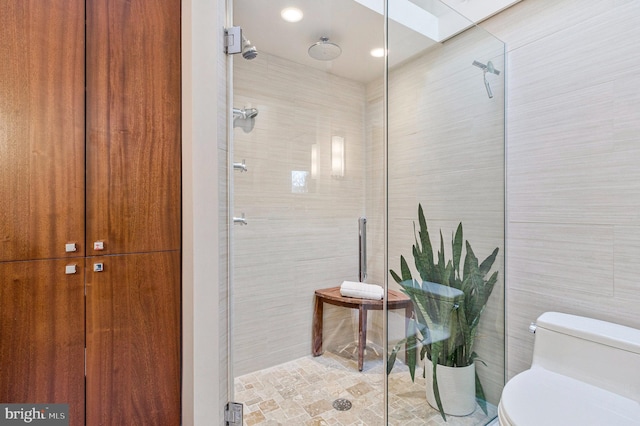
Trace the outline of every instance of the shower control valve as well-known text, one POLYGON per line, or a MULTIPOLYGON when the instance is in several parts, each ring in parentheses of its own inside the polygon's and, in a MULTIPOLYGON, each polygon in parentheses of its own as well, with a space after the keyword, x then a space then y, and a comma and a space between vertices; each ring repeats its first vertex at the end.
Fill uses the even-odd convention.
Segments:
POLYGON ((246 225, 248 224, 244 213, 242 213, 241 217, 233 217, 233 223, 236 224, 242 225, 246 225))
POLYGON ((243 172, 247 172, 248 170, 244 158, 241 163, 237 162, 234 162, 233 165, 234 170, 238 170, 242 173, 243 172))

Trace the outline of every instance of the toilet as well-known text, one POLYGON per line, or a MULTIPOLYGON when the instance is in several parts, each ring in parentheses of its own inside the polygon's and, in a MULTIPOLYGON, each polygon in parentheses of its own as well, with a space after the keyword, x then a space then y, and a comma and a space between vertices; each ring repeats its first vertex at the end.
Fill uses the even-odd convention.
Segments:
POLYGON ((554 312, 548 312, 541 315, 531 329, 535 334, 534 350, 531 368, 513 377, 504 387, 498 409, 498 417, 501 426, 597 426, 608 425, 623 426, 640 425, 640 330, 589 318, 554 312))

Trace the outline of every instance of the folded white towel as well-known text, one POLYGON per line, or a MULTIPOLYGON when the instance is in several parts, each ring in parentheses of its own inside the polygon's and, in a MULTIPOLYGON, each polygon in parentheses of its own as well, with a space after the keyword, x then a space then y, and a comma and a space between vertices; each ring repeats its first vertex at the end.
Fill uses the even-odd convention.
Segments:
POLYGON ((382 287, 378 285, 362 283, 358 282, 344 281, 340 288, 340 292, 342 296, 358 298, 379 300, 383 298, 384 291, 382 287))

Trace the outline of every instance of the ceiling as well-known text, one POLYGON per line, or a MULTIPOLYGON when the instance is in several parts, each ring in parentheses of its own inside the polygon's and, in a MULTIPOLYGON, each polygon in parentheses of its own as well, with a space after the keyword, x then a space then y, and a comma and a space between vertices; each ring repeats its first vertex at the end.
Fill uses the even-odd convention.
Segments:
MULTIPOLYGON (((234 0, 233 25, 242 27, 243 34, 258 50, 343 77, 367 83, 383 76, 384 59, 371 57, 370 50, 384 47, 384 19, 382 13, 382 0, 234 0), (307 53, 310 46, 322 37, 327 37, 342 48, 342 55, 331 61, 319 61, 311 58, 307 53), (295 24, 283 20, 280 15, 281 10, 292 5, 304 11, 304 18, 295 24)), ((389 2, 389 67, 397 65, 469 27, 471 23, 438 0, 394 0, 389 2)), ((448 0, 450 4, 459 3, 469 7, 469 3, 488 5, 492 3, 516 3, 512 0, 448 0)))

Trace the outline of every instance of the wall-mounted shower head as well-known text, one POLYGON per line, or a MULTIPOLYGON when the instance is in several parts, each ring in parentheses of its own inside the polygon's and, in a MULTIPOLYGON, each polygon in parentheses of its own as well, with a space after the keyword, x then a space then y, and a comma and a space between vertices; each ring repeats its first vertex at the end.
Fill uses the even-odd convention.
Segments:
POLYGON ((242 51, 242 55, 244 59, 251 60, 256 58, 258 54, 257 48, 253 45, 252 45, 250 41, 242 37, 243 42, 242 51))

